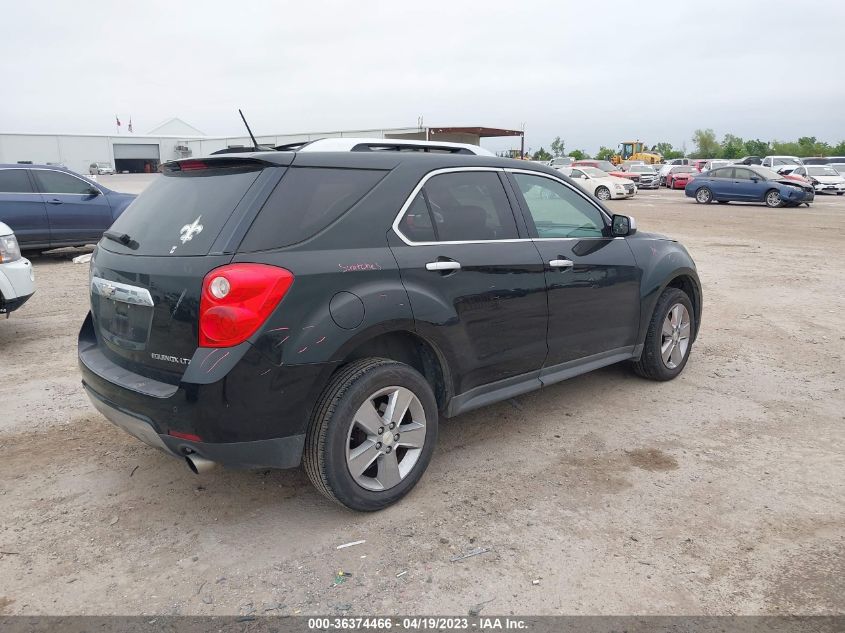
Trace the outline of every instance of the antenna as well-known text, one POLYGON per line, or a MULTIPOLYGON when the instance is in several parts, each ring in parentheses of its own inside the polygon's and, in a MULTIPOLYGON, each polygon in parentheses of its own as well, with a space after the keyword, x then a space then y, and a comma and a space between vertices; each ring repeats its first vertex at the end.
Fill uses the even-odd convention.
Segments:
POLYGON ((259 151, 259 147, 255 138, 249 126, 241 109, 238 109, 240 115, 248 132, 253 144, 254 149, 259 151))

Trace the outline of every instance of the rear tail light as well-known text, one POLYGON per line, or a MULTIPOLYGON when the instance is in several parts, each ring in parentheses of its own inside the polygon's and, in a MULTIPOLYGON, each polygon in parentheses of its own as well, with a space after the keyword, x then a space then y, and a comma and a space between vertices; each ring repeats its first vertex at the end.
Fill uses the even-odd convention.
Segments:
POLYGON ((248 263, 238 263, 224 266, 211 271, 204 277, 199 316, 199 346, 204 347, 228 347, 240 344, 256 332, 274 310, 293 283, 294 276, 289 270, 269 265, 248 263))

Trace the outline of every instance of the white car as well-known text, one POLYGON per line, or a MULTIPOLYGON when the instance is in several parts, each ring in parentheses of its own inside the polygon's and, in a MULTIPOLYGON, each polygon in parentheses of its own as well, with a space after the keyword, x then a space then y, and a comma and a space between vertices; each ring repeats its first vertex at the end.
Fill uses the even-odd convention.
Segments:
POLYGON ((845 194, 845 177, 831 165, 807 165, 797 167, 790 172, 791 175, 797 175, 808 179, 814 187, 816 193, 829 193, 839 195, 845 194))
POLYGON ((94 162, 89 165, 89 175, 113 175, 115 171, 110 162, 94 162))
POLYGON ((546 163, 549 166, 556 169, 566 168, 571 166, 575 159, 569 156, 565 156, 563 157, 559 157, 553 158, 546 163))
POLYGON ((629 179, 612 176, 598 168, 583 166, 559 169, 560 172, 569 177, 586 192, 593 195, 600 200, 605 201, 610 199, 629 198, 633 196, 637 190, 635 183, 629 179))
POLYGON ((34 277, 34 272, 30 261, 22 257, 16 237, 10 228, 0 221, 0 315, 4 314, 8 317, 11 312, 19 308, 31 297, 35 290, 34 277))
POLYGON ((801 159, 795 156, 789 156, 773 155, 771 156, 766 156, 762 161, 761 165, 777 172, 782 168, 786 166, 803 166, 801 159))

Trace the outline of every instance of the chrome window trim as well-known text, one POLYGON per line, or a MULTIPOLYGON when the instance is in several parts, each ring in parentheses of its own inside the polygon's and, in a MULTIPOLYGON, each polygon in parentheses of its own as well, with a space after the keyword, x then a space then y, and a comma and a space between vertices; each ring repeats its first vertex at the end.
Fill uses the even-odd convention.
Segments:
POLYGON ((95 276, 92 276, 90 284, 91 292, 103 297, 126 303, 151 307, 154 307, 154 303, 149 291, 147 289, 119 282, 106 280, 95 276))
MULTIPOLYGON (((415 187, 400 209, 391 226, 394 233, 408 246, 427 246, 481 244, 514 243, 545 241, 577 241, 603 239, 609 239, 603 236, 568 237, 550 238, 518 238, 491 240, 438 241, 424 241, 416 242, 408 239, 399 228, 400 221, 427 181, 433 176, 445 173, 476 171, 484 171, 496 173, 523 173, 545 177, 561 184, 578 194, 598 210, 603 218, 610 222, 611 220, 603 210, 592 202, 586 194, 579 189, 552 175, 532 170, 515 168, 485 167, 454 167, 437 169, 426 174, 415 187)), ((622 237, 613 237, 612 239, 626 239, 622 237)))
MULTIPOLYGON (((41 167, 21 166, 23 167, 2 167, 0 170, 13 170, 15 169, 33 171, 50 171, 64 174, 82 181, 88 185, 95 188, 99 191, 99 195, 105 195, 103 191, 96 185, 73 173, 66 171, 41 167)), ((5 193, 13 193, 16 195, 72 195, 87 196, 92 194, 78 193, 50 192, 2 192, 5 193)))
MULTIPOLYGON (((409 239, 401 232, 399 225, 401 220, 427 181, 434 176, 449 173, 472 172, 480 172, 503 173, 505 169, 496 167, 471 167, 453 167, 437 169, 427 173, 415 187, 400 209, 391 226, 395 234, 408 246, 427 246, 459 244, 519 243, 531 241, 531 238, 515 238, 490 240, 431 241, 416 242, 409 239)), ((506 193, 503 186, 503 193, 506 193)))

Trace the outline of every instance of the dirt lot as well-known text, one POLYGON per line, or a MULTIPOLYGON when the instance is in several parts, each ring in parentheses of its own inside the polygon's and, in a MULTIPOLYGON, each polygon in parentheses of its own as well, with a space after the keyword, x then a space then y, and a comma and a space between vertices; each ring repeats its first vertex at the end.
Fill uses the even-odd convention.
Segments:
MULTIPOLYGON (((821 198, 812 208, 774 210, 737 204, 703 207, 665 189, 610 204, 636 216, 640 227, 681 238, 696 259, 704 285, 704 326, 684 375, 669 384, 646 382, 619 365, 444 422, 433 462, 420 484, 401 504, 374 515, 353 514, 322 499, 300 471, 190 473, 184 463, 142 445, 98 416, 80 390, 75 357, 76 332, 87 310, 87 266, 71 264, 69 253, 35 257, 38 294, 0 327, 0 614, 350 614, 465 613, 483 603, 482 614, 732 614, 845 612, 845 335, 845 199, 821 198), (491 551, 456 563, 449 558, 480 546, 491 551), (367 543, 337 551, 337 545, 362 539, 367 543), (352 574, 335 584, 339 569, 352 574)), ((113 187, 141 189, 141 178, 114 177, 113 187)))

